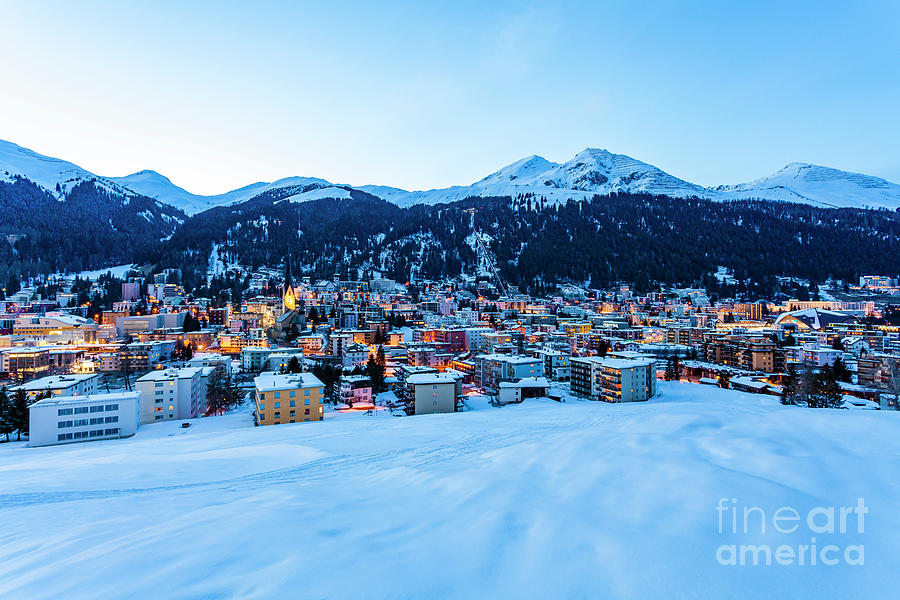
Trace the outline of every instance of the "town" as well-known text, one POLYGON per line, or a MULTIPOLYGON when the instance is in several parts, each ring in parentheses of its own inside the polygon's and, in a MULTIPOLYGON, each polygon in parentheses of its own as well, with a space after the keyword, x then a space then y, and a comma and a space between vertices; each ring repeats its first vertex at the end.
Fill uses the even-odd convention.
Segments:
MULTIPOLYGON (((302 274, 295 278, 289 256, 282 267, 247 272, 248 288, 232 300, 230 289, 216 298, 196 297, 180 285, 180 272, 170 268, 154 274, 131 266, 85 278, 59 275, 30 281, 0 303, 0 355, 4 380, 0 403, 0 434, 38 446, 128 437, 149 424, 213 417, 232 410, 250 410, 255 426, 316 422, 350 413, 400 417, 465 411, 477 404, 496 408, 540 398, 558 402, 585 400, 612 403, 648 402, 657 395, 658 380, 674 380, 781 398, 782 403, 810 407, 896 411, 900 384, 900 285, 889 276, 863 276, 856 282, 812 290, 818 299, 745 300, 713 297, 703 288, 672 288, 638 296, 627 283, 602 291, 568 284, 548 298, 531 297, 506 286, 494 268, 468 280, 400 282, 384 278, 318 280, 302 274)), ((726 281, 730 276, 724 267, 716 275, 726 281)))

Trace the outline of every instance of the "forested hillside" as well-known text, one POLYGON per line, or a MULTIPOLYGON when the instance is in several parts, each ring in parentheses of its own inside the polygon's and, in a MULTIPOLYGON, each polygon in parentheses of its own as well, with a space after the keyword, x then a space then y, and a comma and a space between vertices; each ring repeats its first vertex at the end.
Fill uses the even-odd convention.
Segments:
POLYGON ((471 235, 468 208, 476 208, 475 227, 486 235, 505 279, 534 292, 565 281, 588 282, 597 287, 617 281, 629 281, 646 290, 655 282, 686 285, 712 282, 710 274, 720 265, 729 267, 751 290, 764 295, 776 289, 778 275, 789 275, 821 282, 828 278, 853 278, 864 272, 894 274, 900 264, 900 225, 896 212, 849 209, 825 209, 804 205, 764 201, 718 202, 636 194, 597 196, 591 200, 551 206, 533 197, 469 199, 450 204, 401 208, 354 189, 349 199, 325 199, 299 203, 284 201, 277 195, 258 198, 234 207, 217 208, 195 216, 158 249, 157 262, 192 273, 198 286, 205 277, 213 247, 222 263, 253 267, 278 265, 289 252, 304 273, 319 277, 376 271, 405 282, 411 273, 430 278, 448 277, 472 271, 475 255, 466 238, 471 235))

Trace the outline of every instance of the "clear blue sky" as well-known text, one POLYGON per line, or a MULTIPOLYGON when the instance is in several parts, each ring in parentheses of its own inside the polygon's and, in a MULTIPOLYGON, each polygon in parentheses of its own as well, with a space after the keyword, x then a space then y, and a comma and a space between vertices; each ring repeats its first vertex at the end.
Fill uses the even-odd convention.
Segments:
POLYGON ((417 189, 470 183, 523 156, 537 154, 561 162, 586 147, 602 147, 652 163, 681 178, 706 185, 741 182, 769 174, 791 161, 811 162, 900 180, 900 2, 877 2, 471 2, 433 3, 411 2, 224 2, 4 2, 0 55, 0 138, 69 160, 102 175, 122 175, 144 168, 156 169, 194 193, 215 193, 257 181, 303 174, 351 184, 375 183, 417 189))

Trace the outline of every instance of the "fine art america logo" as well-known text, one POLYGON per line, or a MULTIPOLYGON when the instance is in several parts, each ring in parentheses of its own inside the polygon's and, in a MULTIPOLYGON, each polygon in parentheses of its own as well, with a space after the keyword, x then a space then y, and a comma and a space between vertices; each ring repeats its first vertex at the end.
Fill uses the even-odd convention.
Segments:
POLYGON ((772 565, 793 566, 832 566, 840 564, 859 566, 864 565, 864 545, 860 542, 865 529, 865 515, 870 511, 861 497, 854 506, 816 506, 802 510, 787 505, 766 511, 760 507, 739 504, 737 498, 720 498, 716 507, 719 535, 738 543, 722 543, 716 550, 716 559, 719 564, 729 566, 768 566, 772 565))

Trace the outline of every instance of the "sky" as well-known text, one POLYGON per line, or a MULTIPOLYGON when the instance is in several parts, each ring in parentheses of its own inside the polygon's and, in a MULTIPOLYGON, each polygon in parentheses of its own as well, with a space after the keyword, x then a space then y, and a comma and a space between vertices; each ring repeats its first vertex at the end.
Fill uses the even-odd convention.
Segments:
POLYGON ((900 2, 875 2, 482 2, 155 2, 75 2, 0 0, 0 138, 77 164, 99 175, 118 176, 152 168, 195 194, 219 193, 254 182, 296 175, 320 177, 338 183, 426 189, 469 184, 518 159, 535 153, 561 163, 587 147, 603 148, 651 163, 678 177, 704 185, 738 183, 767 175, 796 160, 900 180, 900 2))

